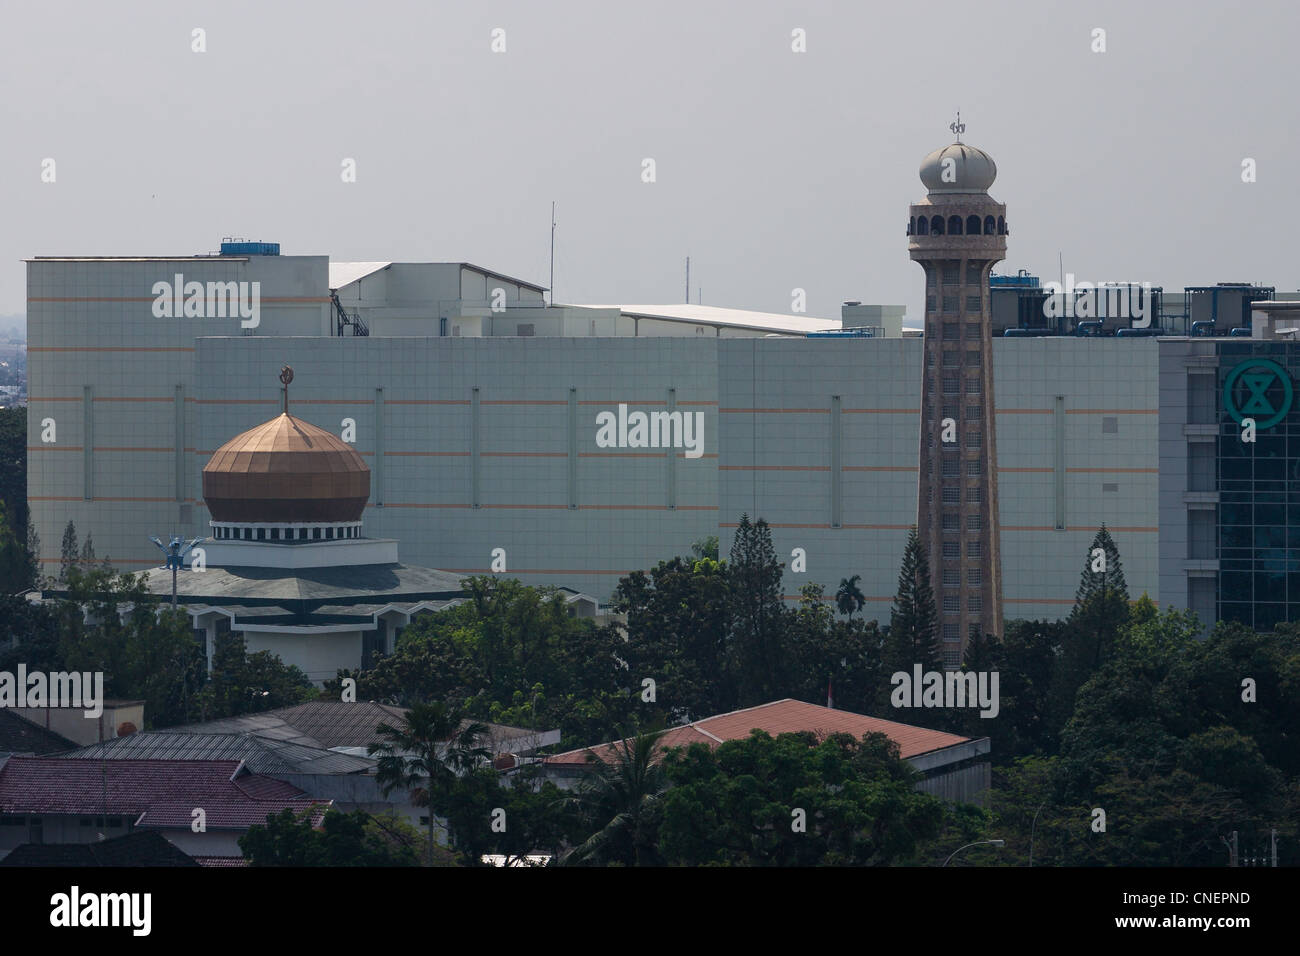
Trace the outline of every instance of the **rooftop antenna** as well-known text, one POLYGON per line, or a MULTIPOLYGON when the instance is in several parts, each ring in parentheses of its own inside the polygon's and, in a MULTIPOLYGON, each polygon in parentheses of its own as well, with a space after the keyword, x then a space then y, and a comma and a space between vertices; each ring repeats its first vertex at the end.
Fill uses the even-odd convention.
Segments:
POLYGON ((555 232, 556 228, 555 213, 556 204, 554 200, 552 203, 550 257, 550 278, 549 282, 550 304, 554 306, 554 262, 555 232))
POLYGON ((955 135, 956 139, 956 143, 961 144, 960 136, 965 130, 965 125, 961 122, 960 115, 960 111, 958 110, 956 115, 956 119, 954 123, 950 124, 950 129, 955 135))
POLYGON ((685 296, 686 303, 689 304, 690 300, 689 295, 690 273, 690 257, 686 256, 686 273, 685 296))

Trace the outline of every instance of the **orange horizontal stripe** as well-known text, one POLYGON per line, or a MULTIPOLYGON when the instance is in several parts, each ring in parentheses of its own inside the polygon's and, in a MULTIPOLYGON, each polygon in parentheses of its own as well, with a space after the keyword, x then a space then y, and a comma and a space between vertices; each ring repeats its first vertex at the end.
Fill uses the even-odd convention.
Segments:
MULTIPOLYGON (((667 407, 667 400, 652 400, 640 401, 624 399, 612 399, 607 401, 587 400, 581 400, 576 403, 580 406, 616 406, 620 404, 631 406, 656 406, 667 407)), ((681 402, 680 404, 697 404, 691 403, 681 402)), ((560 402, 559 404, 567 404, 567 402, 560 402)))
POLYGON ((1053 473, 1055 469, 1048 467, 1000 467, 996 470, 1000 473, 1053 473))
POLYGON ((428 452, 414 451, 385 451, 383 456, 408 457, 466 457, 470 456, 470 452, 466 451, 448 451, 442 452, 432 451, 428 452))
POLYGON ((93 446, 93 452, 138 452, 161 453, 171 453, 176 449, 169 447, 142 447, 120 446, 93 446))
POLYGON ((746 413, 797 414, 820 413, 829 414, 829 408, 719 408, 720 413, 746 413))
POLYGON ((1158 474, 1158 468, 1129 468, 1107 467, 1076 467, 1066 469, 1067 473, 1129 473, 1158 474))
POLYGON ((481 457, 509 457, 532 458, 568 458, 568 452, 491 452, 485 451, 479 453, 481 457))
POLYGON ((386 502, 381 505, 367 503, 366 508, 378 507, 387 508, 414 508, 437 509, 469 509, 471 505, 464 503, 408 503, 386 502))
POLYGON ((661 459, 666 457, 667 452, 597 452, 595 453, 588 452, 579 454, 579 458, 654 458, 661 459))
POLYGON ((1158 409, 1067 409, 1066 414, 1073 414, 1114 415, 1123 414, 1158 414, 1158 409))
POLYGON ((161 352, 165 353, 178 352, 186 352, 191 353, 196 350, 192 347, 29 347, 27 352, 106 352, 110 353, 117 352, 161 352))
MULTIPOLYGON (((716 453, 708 453, 697 456, 697 458, 708 459, 715 459, 719 457, 716 453)), ((678 452, 676 457, 684 459, 688 457, 685 452, 678 452)))
MULTIPOLYGON (((1108 530, 1115 532, 1144 533, 1154 533, 1159 531, 1158 527, 1152 526, 1113 526, 1107 525, 1108 530)), ((1022 532, 1053 531, 1058 530, 1051 526, 1021 526, 1003 525, 1000 530, 1008 532, 1022 532)), ((1095 532, 1098 527, 1090 525, 1086 526, 1067 526, 1066 531, 1073 532, 1095 532)))
POLYGON ((916 466, 843 466, 841 471, 850 472, 915 472, 918 470, 916 466))
POLYGON ((854 530, 909 530, 912 525, 896 524, 842 524, 840 528, 854 530))
POLYGON ((265 404, 280 405, 280 400, 268 398, 266 399, 194 399, 199 404, 219 404, 242 405, 252 405, 265 404))
POLYGON ((1054 409, 1043 409, 1029 408, 1023 409, 995 408, 995 414, 1052 414, 1054 409))
POLYGON ((383 404, 400 405, 472 405, 471 400, 407 400, 385 399, 383 404))
POLYGON ((735 471, 789 471, 812 472, 826 472, 831 470, 828 466, 816 466, 774 465, 769 466, 757 465, 720 465, 718 470, 735 471))
POLYGON ((28 400, 29 404, 36 402, 75 402, 84 400, 82 396, 68 397, 45 397, 29 396, 28 400))
POLYGON ((567 400, 492 400, 480 399, 479 406, 568 406, 567 400))
POLYGON ((299 404, 338 404, 347 405, 351 404, 372 405, 376 402, 372 399, 313 399, 295 398, 290 400, 290 405, 299 404))
POLYGON ((847 414, 919 414, 920 410, 916 408, 842 408, 841 412, 847 414))
POLYGON ((160 397, 131 397, 109 396, 93 396, 93 402, 129 402, 133 403, 144 402, 149 402, 170 403, 174 401, 174 396, 160 397))

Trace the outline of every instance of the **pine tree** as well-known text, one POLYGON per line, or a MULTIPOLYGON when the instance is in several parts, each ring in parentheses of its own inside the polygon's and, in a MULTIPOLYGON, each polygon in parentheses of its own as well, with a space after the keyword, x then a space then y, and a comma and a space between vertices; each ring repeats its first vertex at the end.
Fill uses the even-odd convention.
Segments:
POLYGON ((29 512, 26 531, 27 558, 29 567, 30 587, 42 588, 46 586, 46 579, 41 570, 40 560, 41 542, 29 512))
POLYGON ((930 577, 928 559, 915 525, 910 530, 901 566, 897 593, 892 606, 889 633, 886 640, 885 669, 887 674, 902 670, 911 673, 914 664, 922 664, 923 671, 942 670, 942 657, 937 626, 937 613, 930 577))
POLYGON ((78 537, 73 521, 69 520, 64 530, 61 545, 60 569, 59 582, 67 584, 69 579, 69 573, 77 568, 79 557, 78 537))
POLYGON ((88 532, 80 552, 79 565, 83 572, 87 572, 95 570, 97 561, 93 541, 93 534, 88 532))
POLYGON ((785 636, 787 617, 781 594, 782 566, 777 559, 768 525, 762 518, 751 524, 747 514, 742 514, 732 546, 728 568, 731 608, 731 645, 733 666, 739 691, 739 707, 751 706, 772 700, 782 684, 785 660, 785 636))
POLYGON ((1121 597, 1127 606, 1129 597, 1118 548, 1103 523, 1095 536, 1086 556, 1084 567, 1076 597, 1075 613, 1096 594, 1114 592, 1121 597))

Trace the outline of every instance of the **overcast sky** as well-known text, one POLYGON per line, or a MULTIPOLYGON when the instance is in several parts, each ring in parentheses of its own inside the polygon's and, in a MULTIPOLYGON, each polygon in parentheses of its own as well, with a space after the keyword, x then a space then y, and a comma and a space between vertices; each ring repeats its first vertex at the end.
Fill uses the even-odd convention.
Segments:
POLYGON ((1300 194, 1297 185, 1297 6, 1292 2, 845 2, 550 0, 455 2, 229 0, 198 2, 95 2, 6 4, 0 40, 3 145, 0 160, 0 314, 25 312, 25 257, 37 255, 172 255, 213 252, 224 235, 279 241, 284 254, 326 254, 335 260, 468 261, 547 285, 550 201, 557 201, 556 301, 661 304, 683 300, 685 256, 705 304, 788 313, 794 287, 806 289, 808 314, 835 317, 842 300, 903 304, 918 318, 922 273, 906 253, 907 205, 924 194, 916 169, 926 153, 953 140, 948 126, 960 108, 968 142, 991 153, 1000 172, 990 194, 1007 205, 1011 234, 1002 271, 1056 276, 1058 250, 1068 271, 1091 281, 1149 281, 1171 290, 1220 281, 1262 281, 1290 291, 1300 286, 1295 253, 1300 194), (1257 182, 1242 183, 1242 161, 1257 162, 1257 182), (1093 53, 1093 28, 1105 29, 1106 52, 1093 53), (806 31, 806 53, 791 52, 795 29, 806 31), (205 30, 206 53, 192 52, 194 28, 205 30), (655 159, 656 182, 641 181, 645 158, 655 159), (40 181, 46 158, 55 160, 55 183, 40 181), (342 182, 342 162, 356 162, 356 182, 342 182), (491 51, 495 28, 504 29, 505 53, 491 51))

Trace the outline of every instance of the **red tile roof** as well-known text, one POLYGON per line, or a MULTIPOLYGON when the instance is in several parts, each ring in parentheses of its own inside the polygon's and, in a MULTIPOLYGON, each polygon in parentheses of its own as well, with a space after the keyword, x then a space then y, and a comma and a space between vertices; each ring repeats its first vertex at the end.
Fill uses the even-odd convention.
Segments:
MULTIPOLYGON (((811 731, 823 737, 835 733, 847 733, 857 738, 872 732, 883 733, 898 744, 903 759, 937 751, 968 742, 970 738, 794 700, 786 699, 707 718, 668 730, 660 741, 660 748, 686 746, 697 741, 713 747, 726 740, 744 739, 754 729, 760 729, 772 736, 790 732, 811 731)), ((546 758, 546 764, 582 766, 586 764, 589 749, 602 759, 613 753, 614 743, 604 743, 591 748, 582 748, 546 758)))
POLYGON ((207 827, 244 829, 252 823, 264 823, 267 815, 287 808, 302 811, 317 805, 319 817, 325 806, 289 783, 249 773, 239 761, 140 760, 95 761, 75 759, 11 757, 0 769, 0 813, 98 814, 127 815, 137 819, 140 826, 161 828, 190 827, 194 808, 204 808, 207 827))

